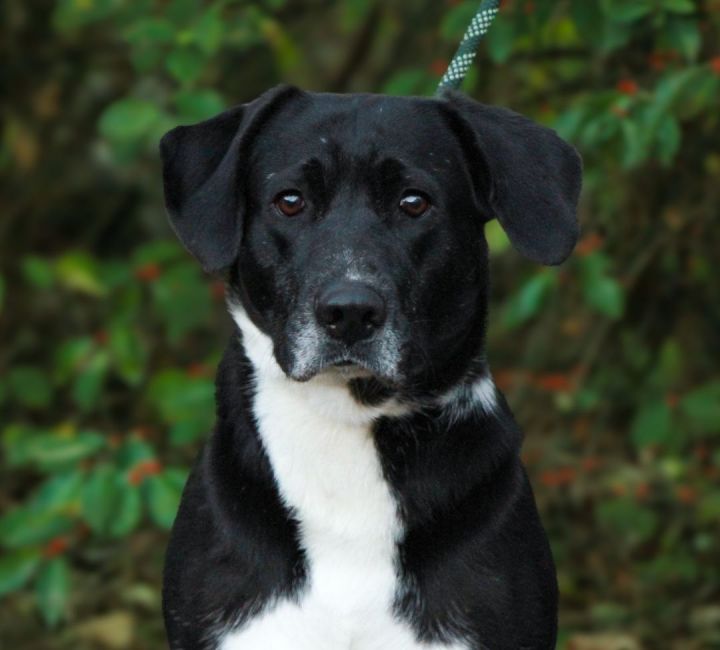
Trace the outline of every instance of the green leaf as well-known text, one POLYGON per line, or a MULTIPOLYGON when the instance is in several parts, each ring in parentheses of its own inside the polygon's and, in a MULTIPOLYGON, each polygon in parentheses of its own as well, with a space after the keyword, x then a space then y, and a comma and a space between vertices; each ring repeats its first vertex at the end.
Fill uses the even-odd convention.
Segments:
POLYGON ((679 405, 682 412, 696 427, 707 433, 720 433, 720 381, 714 381, 703 385, 687 393, 680 401, 679 405))
POLYGON ((175 518, 179 504, 182 491, 182 486, 178 486, 177 482, 162 474, 148 478, 146 483, 148 510, 153 521, 158 525, 164 528, 170 528, 175 518))
POLYGON ((90 431, 82 431, 68 434, 62 433, 48 433, 34 435, 27 440, 25 453, 31 462, 42 469, 51 469, 61 467, 76 463, 85 458, 92 456, 105 447, 105 438, 101 434, 90 431))
POLYGON ((117 474, 110 465, 100 465, 93 470, 85 484, 82 491, 82 512, 84 519, 93 531, 101 534, 106 532, 115 515, 116 504, 119 500, 122 487, 117 479, 117 474))
POLYGON ((221 15, 219 6, 215 6, 204 13, 196 24, 192 28, 193 40, 202 51, 207 55, 215 54, 221 46, 225 30, 225 26, 221 15))
POLYGON ((618 281, 606 273, 608 259, 600 253, 593 253, 581 259, 581 263, 583 294, 586 302, 597 311, 611 318, 616 319, 623 315, 624 307, 624 291, 618 281))
POLYGON ((89 412, 98 405, 99 400, 109 365, 110 357, 106 351, 96 351, 80 371, 76 377, 73 383, 71 392, 74 400, 79 409, 84 412, 89 412))
POLYGON ((666 391, 676 385, 682 376, 686 360, 686 355, 675 338, 670 337, 663 342, 660 348, 656 366, 651 377, 653 383, 659 390, 666 391))
POLYGON ((615 22, 606 16, 599 2, 595 1, 591 2, 587 0, 572 0, 571 13, 582 41, 600 49, 604 53, 609 53, 627 44, 632 34, 631 25, 615 22))
POLYGON ((494 219, 485 224, 485 235, 491 254, 498 255, 510 248, 510 242, 507 235, 496 219, 494 219))
POLYGON ((109 346, 115 368, 120 376, 131 386, 137 386, 143 379, 148 355, 146 346, 137 331, 128 326, 122 325, 112 326, 109 339, 109 346))
POLYGON ((604 277, 595 279, 592 284, 586 285, 586 290, 585 297, 587 302, 598 311, 613 319, 617 319, 621 317, 624 311, 624 291, 619 283, 613 278, 606 276, 604 277))
POLYGON ((49 477, 39 488, 30 501, 29 505, 38 510, 50 510, 70 515, 79 509, 82 488, 85 478, 83 473, 75 470, 49 477))
POLYGON ((197 79, 203 71, 205 64, 204 57, 200 51, 196 49, 188 47, 182 47, 176 49, 171 52, 166 61, 166 67, 169 73, 178 81, 185 84, 191 83, 197 79))
POLYGON ((609 19, 616 22, 633 22, 650 14, 654 7, 654 0, 601 0, 600 4, 603 10, 609 19))
POLYGON ((85 520, 95 533, 119 537, 129 534, 138 525, 141 515, 141 502, 138 488, 127 483, 123 472, 119 472, 109 465, 101 465, 94 470, 85 484, 82 494, 82 512, 85 520))
POLYGON ((10 466, 15 466, 20 465, 28 461, 27 444, 28 437, 35 434, 38 430, 16 423, 12 423, 5 427, 2 434, 2 443, 5 456, 5 462, 10 466))
POLYGON ((164 476, 170 483, 174 485, 175 489, 181 493, 184 489, 189 476, 189 472, 187 469, 174 467, 170 467, 163 472, 164 476))
MULTIPOLYGON (((477 6, 472 2, 461 2, 454 6, 448 11, 445 14, 440 25, 440 34, 446 40, 452 43, 456 43, 461 39, 474 16, 477 10, 477 6)), ((495 20, 500 20, 498 16, 495 20)))
POLYGON ((84 251, 71 251, 61 256, 55 263, 55 273, 61 284, 68 288, 91 296, 98 297, 105 295, 106 289, 101 281, 97 262, 91 255, 84 251))
POLYGON ((645 402, 638 410, 633 420, 630 431, 631 438, 637 447, 642 448, 655 444, 663 444, 668 442, 672 434, 672 421, 670 409, 664 400, 659 399, 645 402))
POLYGON ((45 542, 72 529, 73 523, 72 519, 60 513, 49 510, 38 510, 27 507, 17 507, 0 518, 0 543, 9 548, 17 548, 45 542))
POLYGON ((117 456, 117 465, 122 472, 126 472, 135 466, 140 462, 150 460, 155 458, 156 454, 152 447, 146 442, 140 438, 133 435, 125 441, 118 451, 117 456))
POLYGON ((581 133, 580 139, 583 146, 595 149, 599 149, 604 145, 615 140, 621 132, 621 120, 618 120, 616 116, 609 112, 598 112, 587 120, 581 133))
POLYGON ((552 127, 565 139, 572 141, 577 138, 587 118, 587 108, 580 106, 568 110, 558 115, 552 127))
POLYGON ((172 445, 179 446, 194 442, 205 436, 208 432, 207 419, 203 418, 195 418, 187 420, 181 421, 173 424, 169 432, 169 439, 172 445))
POLYGON ((698 24, 696 19, 678 15, 674 15, 669 18, 663 31, 663 42, 669 47, 678 51, 689 61, 696 61, 699 54, 702 42, 702 39, 698 24))
POLYGON ((161 18, 146 18, 136 21, 125 31, 124 35, 131 48, 131 60, 136 69, 141 72, 147 73, 162 62, 168 45, 174 41, 176 29, 170 22, 161 18))
POLYGON ((28 582, 35 572, 41 560, 41 555, 39 550, 35 548, 23 548, 0 556, 0 597, 7 594, 20 589, 28 582))
POLYGON ((34 287, 38 289, 48 289, 54 284, 54 274, 52 266, 48 261, 40 257, 31 255, 24 257, 21 263, 22 272, 26 282, 34 287))
POLYGON ((65 617, 70 591, 70 570, 66 558, 58 557, 47 562, 39 571, 36 582, 36 595, 38 606, 48 627, 54 627, 65 617))
POLYGON ((133 45, 146 44, 150 43, 155 45, 168 43, 173 40, 175 33, 175 28, 169 21, 162 18, 144 18, 135 22, 126 30, 124 35, 127 41, 133 45))
POLYGON ((118 501, 115 506, 114 515, 108 526, 108 534, 113 537, 123 537, 131 533, 137 527, 140 522, 142 514, 142 504, 140 490, 134 486, 126 486, 121 491, 118 501))
POLYGON ((621 536, 628 544, 633 545, 645 542, 653 537, 658 525, 657 515, 650 509, 640 505, 628 498, 615 499, 617 500, 600 502, 596 507, 596 516, 600 524, 614 534, 621 536))
POLYGON ((523 323, 537 314, 551 291, 557 285, 557 275, 552 270, 546 269, 532 276, 520 289, 516 295, 512 296, 506 305, 503 314, 503 324, 507 327, 515 327, 523 323))
POLYGON ((633 120, 626 118, 621 121, 621 129, 623 136, 624 151, 622 159, 622 164, 625 169, 631 168, 642 162, 647 156, 647 149, 645 141, 641 136, 639 126, 633 120))
POLYGON ((502 63, 506 62, 512 53, 515 45, 516 22, 505 14, 500 13, 493 23, 486 36, 486 44, 491 60, 497 63, 502 63))
POLYGON ((169 4, 164 7, 164 14, 176 24, 181 25, 190 22, 200 13, 202 6, 201 0, 173 0, 169 4))
POLYGON ((165 422, 172 423, 191 422, 194 426, 206 431, 211 427, 214 417, 214 384, 210 379, 189 377, 183 373, 175 370, 169 370, 159 373, 154 377, 149 387, 148 396, 150 403, 159 411, 165 422))
POLYGON ((213 116, 222 111, 225 107, 223 99, 217 92, 210 90, 195 90, 193 91, 184 91, 178 92, 175 96, 175 103, 180 114, 181 121, 198 121, 206 119, 213 116))
POLYGON ((659 121, 661 115, 674 109, 682 105, 687 100, 687 95, 697 84, 702 74, 697 68, 691 67, 676 72, 672 72, 663 77, 655 89, 655 95, 652 107, 655 111, 651 115, 653 121, 652 126, 659 121))
MULTIPOLYGON (((151 263, 163 264, 184 259, 186 254, 185 251, 178 242, 167 239, 159 239, 142 244, 135 248, 132 255, 132 265, 135 267, 151 263)), ((193 95, 193 92, 187 93, 180 93, 176 94, 176 98, 186 94, 193 95)), ((203 93, 206 91, 197 91, 203 93)))
POLYGON ((684 14, 696 12, 696 7, 693 0, 662 0, 662 8, 666 11, 676 13, 682 13, 684 14))
POLYGON ((199 326, 207 323, 211 313, 211 299, 208 285, 194 264, 183 262, 172 266, 164 272, 152 283, 151 288, 154 304, 165 323, 168 337, 172 343, 176 343, 188 332, 199 326))
POLYGON ((53 397, 52 387, 48 378, 48 372, 33 366, 15 366, 8 374, 7 381, 9 392, 21 405, 34 409, 48 408, 53 397))
POLYGON ((657 145, 660 162, 665 166, 670 166, 674 159, 680 146, 681 140, 681 133, 680 126, 677 120, 670 115, 666 115, 660 122, 656 133, 657 145))
POLYGON ((56 381, 62 383, 66 382, 79 371, 88 359, 95 346, 94 340, 90 337, 81 337, 68 340, 60 344, 55 351, 55 369, 54 373, 56 381))
POLYGON ((99 129, 101 134, 110 141, 119 142, 130 142, 140 140, 154 133, 155 127, 162 118, 159 108, 152 102, 135 98, 126 98, 117 101, 109 106, 102 114, 99 121, 99 129))
POLYGON ((428 85, 429 76, 423 70, 415 69, 409 69, 394 74, 386 84, 383 89, 384 93, 392 95, 406 95, 421 94, 428 85))

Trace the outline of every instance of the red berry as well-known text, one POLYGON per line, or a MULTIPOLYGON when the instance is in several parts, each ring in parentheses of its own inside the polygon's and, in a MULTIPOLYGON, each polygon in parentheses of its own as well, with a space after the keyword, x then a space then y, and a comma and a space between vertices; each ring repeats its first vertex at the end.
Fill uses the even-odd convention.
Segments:
POLYGON ((64 553, 67 549, 69 544, 67 538, 63 537, 56 537, 47 543, 43 550, 43 555, 47 558, 54 558, 64 553))
POLYGON ((626 78, 620 80, 617 84, 616 88, 620 92, 627 95, 635 95, 638 91, 638 84, 634 79, 626 78))
POLYGON ((135 271, 135 277, 144 282, 151 282, 157 279, 161 275, 161 270, 158 264, 154 263, 148 263, 138 267, 135 271))

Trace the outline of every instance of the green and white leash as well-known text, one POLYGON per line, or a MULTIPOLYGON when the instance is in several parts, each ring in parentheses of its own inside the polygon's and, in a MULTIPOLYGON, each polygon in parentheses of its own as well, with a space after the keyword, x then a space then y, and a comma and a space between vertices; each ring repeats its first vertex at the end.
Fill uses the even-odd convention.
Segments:
POLYGON ((483 0, 478 10, 467 29, 459 46, 437 88, 436 95, 440 95, 447 89, 459 89, 476 55, 480 42, 489 29, 499 10, 500 0, 483 0))

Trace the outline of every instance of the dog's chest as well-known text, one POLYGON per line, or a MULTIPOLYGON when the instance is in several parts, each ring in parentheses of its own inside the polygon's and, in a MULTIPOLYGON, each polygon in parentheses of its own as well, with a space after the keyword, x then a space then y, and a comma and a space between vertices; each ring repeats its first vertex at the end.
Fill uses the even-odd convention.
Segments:
POLYGON ((299 521, 302 545, 307 559, 308 580, 302 592, 293 600, 283 600, 271 605, 239 629, 225 634, 219 646, 220 650, 248 650, 264 648, 275 650, 375 650, 391 648, 398 650, 441 647, 418 643, 409 625, 393 616, 392 607, 398 584, 396 565, 396 541, 401 533, 395 502, 385 481, 370 430, 371 418, 352 402, 346 390, 331 384, 321 386, 290 384, 283 379, 267 379, 259 377, 257 386, 255 413, 260 434, 272 465, 281 495, 299 521))

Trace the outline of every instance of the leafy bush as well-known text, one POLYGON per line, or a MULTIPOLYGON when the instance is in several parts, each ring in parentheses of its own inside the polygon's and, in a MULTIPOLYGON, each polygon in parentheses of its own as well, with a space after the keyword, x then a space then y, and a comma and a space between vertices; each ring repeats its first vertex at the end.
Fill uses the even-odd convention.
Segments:
MULTIPOLYGON (((281 79, 314 89, 431 94, 477 4, 475 0, 442 3, 300 2, 43 0, 41 11, 11 0, 0 33, 10 95, 0 149, 4 213, 0 228, 0 406, 3 410, 0 537, 0 634, 18 649, 96 647, 98 625, 133 619, 128 648, 160 647, 159 560, 188 468, 213 419, 213 373, 227 332, 222 283, 204 276, 170 235, 162 214, 156 142, 167 128, 210 116, 230 104, 251 98, 281 79), (64 624, 69 636, 50 636, 32 623, 36 610, 49 627, 64 624)), ((496 377, 528 432, 525 454, 559 565, 562 600, 560 647, 716 647, 720 640, 720 557, 715 541, 720 531, 720 368, 720 288, 714 266, 719 244, 720 6, 716 0, 506 0, 465 88, 477 98, 510 106, 554 127, 579 147, 586 161, 582 240, 573 258, 560 269, 539 269, 519 259, 496 223, 488 225, 494 273, 489 349, 496 377)))

